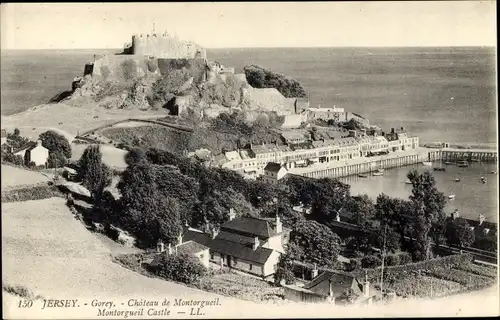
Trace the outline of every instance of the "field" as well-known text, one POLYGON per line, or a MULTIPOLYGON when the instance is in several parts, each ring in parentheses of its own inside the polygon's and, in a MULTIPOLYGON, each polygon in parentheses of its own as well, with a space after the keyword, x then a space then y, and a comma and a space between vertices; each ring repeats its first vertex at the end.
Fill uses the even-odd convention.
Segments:
POLYGON ((211 299, 217 296, 170 282, 145 277, 128 270, 112 262, 110 256, 116 250, 85 229, 83 225, 72 216, 63 199, 52 198, 44 200, 2 204, 2 237, 3 283, 12 286, 21 285, 36 293, 48 298, 87 297, 104 299, 114 297, 154 298, 183 297, 211 299))
MULTIPOLYGON (((126 151, 117 148, 112 146, 105 145, 101 145, 100 147, 104 163, 111 167, 118 169, 122 169, 126 168, 126 164, 124 158, 126 151)), ((85 150, 89 145, 85 144, 72 144, 72 156, 71 160, 78 161, 85 150)))
POLYGON ((48 182, 49 178, 41 173, 33 171, 27 170, 12 166, 1 164, 1 186, 3 190, 10 188, 17 188, 28 185, 33 185, 48 182))
POLYGON ((22 135, 35 140, 39 134, 56 127, 58 131, 64 131, 66 136, 73 137, 83 132, 118 121, 127 119, 132 117, 137 118, 148 118, 162 116, 166 115, 164 111, 148 112, 137 110, 107 110, 103 108, 96 108, 91 104, 81 100, 76 100, 63 103, 39 106, 21 113, 8 116, 1 116, 1 122, 2 128, 8 131, 13 131, 15 127, 20 129, 22 135))

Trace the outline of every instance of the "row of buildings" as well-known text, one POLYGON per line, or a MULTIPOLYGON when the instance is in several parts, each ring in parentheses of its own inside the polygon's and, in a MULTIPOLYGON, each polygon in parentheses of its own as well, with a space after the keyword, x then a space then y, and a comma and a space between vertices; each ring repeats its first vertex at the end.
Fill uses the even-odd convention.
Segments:
POLYGON ((226 152, 216 157, 211 157, 210 164, 216 166, 236 171, 246 177, 253 178, 264 174, 264 169, 269 162, 280 163, 286 169, 309 166, 319 163, 341 164, 348 160, 388 153, 416 149, 419 145, 419 139, 410 135, 403 127, 397 130, 391 128, 391 132, 371 135, 367 135, 365 131, 349 131, 349 136, 333 139, 326 139, 314 141, 298 131, 282 132, 283 144, 270 144, 250 145, 250 148, 226 152))

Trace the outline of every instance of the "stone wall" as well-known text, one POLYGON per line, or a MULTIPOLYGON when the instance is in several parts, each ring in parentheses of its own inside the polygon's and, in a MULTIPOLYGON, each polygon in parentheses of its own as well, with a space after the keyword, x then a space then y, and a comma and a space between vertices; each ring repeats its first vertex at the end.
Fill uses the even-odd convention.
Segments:
POLYGON ((135 55, 143 55, 152 56, 158 58, 181 59, 206 59, 206 50, 195 43, 186 41, 180 40, 165 33, 161 34, 133 35, 132 40, 131 52, 135 55))
POLYGON ((91 71, 93 76, 108 80, 128 80, 141 77, 150 74, 168 74, 169 71, 185 68, 190 71, 195 83, 203 81, 206 77, 206 62, 202 59, 176 59, 150 58, 139 55, 107 55, 95 61, 92 68, 86 66, 86 73, 91 71))

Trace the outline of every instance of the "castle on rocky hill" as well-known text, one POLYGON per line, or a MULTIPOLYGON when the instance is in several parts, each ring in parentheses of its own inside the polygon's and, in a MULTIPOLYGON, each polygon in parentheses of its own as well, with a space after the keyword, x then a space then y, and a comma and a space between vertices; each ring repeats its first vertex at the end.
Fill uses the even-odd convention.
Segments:
POLYGON ((177 36, 172 36, 165 31, 163 34, 157 34, 153 32, 152 34, 137 34, 133 35, 131 44, 126 45, 123 53, 126 54, 141 56, 148 56, 157 58, 172 59, 206 59, 206 49, 190 41, 179 40, 177 36))

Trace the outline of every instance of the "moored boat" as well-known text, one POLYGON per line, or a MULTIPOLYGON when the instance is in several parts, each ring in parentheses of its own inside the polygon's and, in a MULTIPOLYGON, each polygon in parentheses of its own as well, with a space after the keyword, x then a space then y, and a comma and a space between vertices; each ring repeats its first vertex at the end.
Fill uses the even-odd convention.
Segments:
POLYGON ((439 167, 437 168, 433 168, 435 172, 436 171, 445 171, 447 170, 443 167, 439 167))
POLYGON ((358 177, 362 178, 366 178, 369 176, 365 174, 358 174, 358 177))
POLYGON ((425 166, 432 166, 432 162, 426 161, 425 161, 421 163, 425 166))
POLYGON ((459 178, 455 178, 454 180, 455 182, 459 182, 462 180, 459 178))
POLYGON ((409 180, 411 179, 406 179, 405 182, 407 184, 411 184, 413 183, 409 180))
POLYGON ((457 164, 458 167, 467 167, 469 166, 468 162, 464 160, 465 161, 459 161, 457 164))
POLYGON ((445 165, 454 165, 455 163, 449 161, 445 161, 445 165))
POLYGON ((374 176, 382 176, 383 174, 383 172, 375 172, 371 174, 374 176))
POLYGON ((455 199, 455 195, 453 194, 451 195, 450 195, 447 197, 451 200, 455 199))

